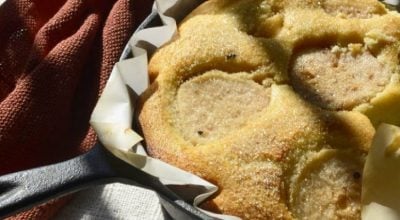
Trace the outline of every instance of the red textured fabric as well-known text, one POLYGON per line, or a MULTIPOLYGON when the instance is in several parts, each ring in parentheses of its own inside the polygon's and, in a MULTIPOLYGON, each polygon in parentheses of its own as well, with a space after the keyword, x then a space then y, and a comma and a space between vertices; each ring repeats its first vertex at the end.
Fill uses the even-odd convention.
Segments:
MULTIPOLYGON (((30 0, 7 0, 0 8, 0 175, 21 170, 66 160, 88 150, 97 140, 88 123, 91 112, 114 64, 118 59, 132 32, 151 10, 152 0, 54 0, 50 1, 30 0)), ((48 219, 67 201, 63 199, 54 201, 13 217, 11 219, 48 219)))

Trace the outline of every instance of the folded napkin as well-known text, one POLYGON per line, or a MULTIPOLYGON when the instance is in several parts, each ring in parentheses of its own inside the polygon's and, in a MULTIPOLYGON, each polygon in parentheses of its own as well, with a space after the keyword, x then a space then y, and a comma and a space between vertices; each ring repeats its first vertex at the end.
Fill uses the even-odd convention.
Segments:
MULTIPOLYGON (((0 175, 43 165, 54 163, 71 158, 88 150, 96 141, 95 133, 89 127, 89 117, 111 71, 133 31, 151 10, 152 0, 55 0, 51 1, 29 0, 7 0, 0 8, 0 175)), ((67 200, 63 199, 54 201, 13 217, 9 219, 50 219, 67 200)))

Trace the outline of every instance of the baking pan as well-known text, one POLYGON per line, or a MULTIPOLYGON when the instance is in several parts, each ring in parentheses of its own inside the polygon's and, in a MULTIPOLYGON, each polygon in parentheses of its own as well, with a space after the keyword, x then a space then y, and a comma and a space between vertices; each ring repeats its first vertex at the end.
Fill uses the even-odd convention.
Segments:
MULTIPOLYGON (((64 162, 9 174, 0 177, 0 219, 2 219, 45 202, 86 188, 108 183, 118 182, 136 185, 153 190, 158 194, 162 206, 169 217, 175 219, 215 219, 201 212, 185 201, 161 183, 157 178, 146 173, 136 168, 121 160, 115 156, 98 142, 89 152, 64 162)), ((147 28, 161 25, 161 21, 156 11, 153 11, 136 30, 137 31, 147 28)), ((121 60, 129 58, 132 56, 131 48, 127 45, 121 56, 121 60)))

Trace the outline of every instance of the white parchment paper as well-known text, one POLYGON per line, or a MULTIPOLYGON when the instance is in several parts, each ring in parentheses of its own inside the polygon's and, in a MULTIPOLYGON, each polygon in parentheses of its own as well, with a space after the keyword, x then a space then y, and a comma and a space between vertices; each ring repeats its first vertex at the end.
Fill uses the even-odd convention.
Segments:
MULTIPOLYGON (((134 34, 130 40, 129 45, 133 53, 133 58, 122 60, 115 65, 104 90, 92 114, 90 122, 103 145, 115 155, 121 159, 142 170, 154 176, 158 177, 163 184, 184 185, 192 185, 201 186, 206 190, 194 199, 194 206, 196 206, 218 190, 216 186, 194 175, 156 159, 147 156, 145 151, 140 143, 143 139, 132 128, 132 123, 134 115, 135 103, 135 99, 149 86, 149 82, 147 69, 148 57, 148 52, 146 49, 153 48, 158 48, 168 41, 173 37, 177 30, 176 19, 180 19, 190 12, 196 6, 203 2, 199 0, 156 0, 153 9, 158 12, 164 25, 160 27, 150 28, 142 30, 134 34)), ((233 216, 219 215, 203 211, 220 219, 241 219, 233 216)))
POLYGON ((381 219, 388 220, 396 220, 400 219, 400 204, 399 200, 400 196, 400 192, 399 188, 400 184, 400 174, 399 170, 400 164, 400 127, 387 124, 381 124, 377 130, 364 167, 362 189, 362 220, 369 220, 381 219))

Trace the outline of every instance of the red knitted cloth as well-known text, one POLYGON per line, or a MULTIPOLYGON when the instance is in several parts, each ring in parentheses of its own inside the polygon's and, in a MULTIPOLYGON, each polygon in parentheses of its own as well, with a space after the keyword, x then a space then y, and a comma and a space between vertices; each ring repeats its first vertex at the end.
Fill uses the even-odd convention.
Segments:
MULTIPOLYGON (((0 8, 0 175, 21 170, 66 160, 88 150, 95 143, 96 137, 88 123, 91 112, 114 64, 118 59, 132 32, 151 10, 152 0, 53 0, 49 1, 31 0, 7 0, 0 8)), ((14 219, 49 219, 66 200, 53 201, 12 218, 14 219)))

